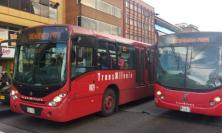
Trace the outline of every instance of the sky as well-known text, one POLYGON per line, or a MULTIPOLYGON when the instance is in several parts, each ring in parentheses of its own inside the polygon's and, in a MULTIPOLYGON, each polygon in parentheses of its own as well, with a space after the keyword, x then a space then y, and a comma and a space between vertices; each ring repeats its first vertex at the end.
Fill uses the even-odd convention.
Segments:
POLYGON ((158 17, 159 17, 173 24, 182 23, 192 24, 198 27, 200 31, 221 31, 222 33, 222 1, 220 0, 142 0, 144 1, 155 8, 155 12, 159 14, 158 17))

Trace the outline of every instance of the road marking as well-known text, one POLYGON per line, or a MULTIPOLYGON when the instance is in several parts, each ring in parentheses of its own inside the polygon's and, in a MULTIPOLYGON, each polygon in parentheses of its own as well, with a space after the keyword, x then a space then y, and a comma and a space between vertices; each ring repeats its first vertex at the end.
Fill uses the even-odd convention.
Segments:
POLYGON ((0 131, 0 133, 4 133, 6 132, 0 131))

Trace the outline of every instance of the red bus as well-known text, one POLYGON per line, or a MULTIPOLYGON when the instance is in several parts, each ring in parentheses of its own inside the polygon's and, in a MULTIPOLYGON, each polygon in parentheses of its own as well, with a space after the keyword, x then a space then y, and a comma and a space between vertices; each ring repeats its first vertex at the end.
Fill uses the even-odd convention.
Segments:
POLYGON ((10 105, 12 111, 40 118, 61 122, 65 122, 71 120, 97 112, 101 112, 104 117, 110 115, 116 110, 117 106, 123 104, 149 96, 153 95, 153 79, 154 74, 153 49, 151 45, 111 35, 99 33, 74 26, 68 25, 49 25, 30 28, 22 31, 18 37, 15 56, 15 64, 13 80, 13 86, 10 94, 11 96, 10 105))
POLYGON ((222 116, 222 104, 221 100, 222 96, 222 33, 216 32, 198 32, 194 33, 181 33, 161 36, 159 41, 158 48, 158 55, 157 76, 156 74, 157 81, 154 88, 155 90, 155 102, 158 107, 186 112, 202 114, 214 116, 222 116))

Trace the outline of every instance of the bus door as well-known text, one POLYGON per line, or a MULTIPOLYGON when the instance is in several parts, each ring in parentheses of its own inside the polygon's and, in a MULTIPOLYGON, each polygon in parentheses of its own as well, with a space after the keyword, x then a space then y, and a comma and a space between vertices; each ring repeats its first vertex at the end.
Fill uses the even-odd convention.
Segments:
POLYGON ((155 59, 156 51, 156 47, 154 46, 150 47, 149 47, 146 52, 147 52, 147 70, 148 80, 149 84, 153 84, 155 81, 155 70, 156 72, 155 68, 156 58, 155 59))
MULTIPOLYGON (((73 37, 72 44, 70 62, 71 60, 71 88, 73 95, 77 98, 85 98, 93 96, 96 94, 96 73, 94 73, 95 68, 96 70, 95 61, 95 50, 96 40, 94 37, 82 35, 78 35, 78 36, 73 37)), ((84 102, 88 102, 84 104, 86 105, 90 104, 90 101, 86 101, 84 102)))
POLYGON ((145 56, 145 50, 142 48, 136 48, 136 55, 135 53, 136 57, 136 80, 137 86, 143 86, 145 83, 144 76, 144 72, 145 66, 144 68, 145 64, 145 58, 144 60, 145 56))

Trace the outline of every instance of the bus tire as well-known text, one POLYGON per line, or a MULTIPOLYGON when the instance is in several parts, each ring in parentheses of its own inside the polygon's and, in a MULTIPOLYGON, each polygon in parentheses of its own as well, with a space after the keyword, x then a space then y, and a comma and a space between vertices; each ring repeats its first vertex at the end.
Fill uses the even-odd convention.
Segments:
POLYGON ((115 112, 117 105, 118 107, 117 102, 118 104, 117 99, 118 99, 117 96, 116 92, 112 89, 110 88, 108 88, 104 94, 103 96, 102 105, 102 109, 100 114, 105 117, 111 115, 115 112))

